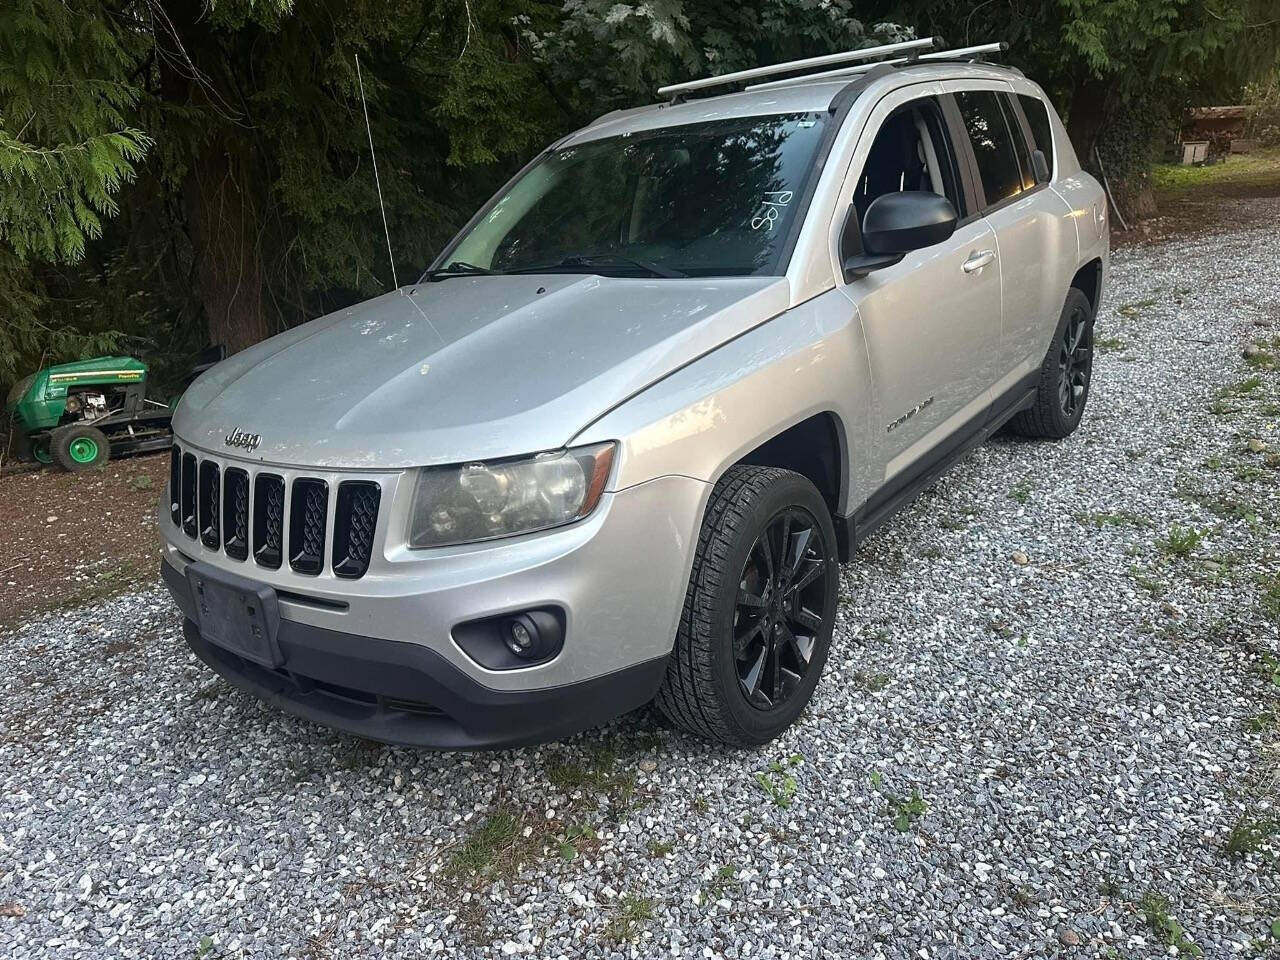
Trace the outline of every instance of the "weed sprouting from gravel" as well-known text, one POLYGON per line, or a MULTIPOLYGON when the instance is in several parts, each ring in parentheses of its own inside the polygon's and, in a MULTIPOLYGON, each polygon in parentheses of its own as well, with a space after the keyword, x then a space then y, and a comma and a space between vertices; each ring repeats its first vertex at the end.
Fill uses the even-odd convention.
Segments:
POLYGON ((889 804, 885 811, 887 815, 891 817, 893 828, 900 833, 905 833, 909 832, 914 823, 925 815, 928 810, 928 804, 922 797, 918 789, 913 789, 912 794, 906 798, 901 798, 885 793, 889 804))
POLYGON ((884 673, 859 670, 854 673, 854 681, 870 692, 880 692, 888 686, 892 679, 891 675, 884 673))
POLYGON ((1008 497, 1015 502, 1021 504, 1026 504, 1030 500, 1034 487, 1032 483, 1024 480, 1020 482, 1008 491, 1008 497))
POLYGON ((1163 539, 1158 544, 1162 553, 1171 557, 1186 557, 1199 547, 1207 535, 1207 531, 1194 528, 1174 525, 1163 539))
POLYGON ((1184 953, 1193 956, 1202 956, 1203 952, 1188 936, 1183 926, 1170 911, 1169 901, 1165 897, 1149 892, 1142 898, 1139 908, 1144 920, 1153 932, 1168 946, 1176 949, 1180 955, 1184 953))
POLYGON ((662 841, 651 841, 648 845, 648 851, 651 857, 655 859, 661 859, 671 854, 674 848, 674 844, 662 841))
POLYGON ((1269 818, 1255 818, 1246 813, 1235 823, 1223 844, 1223 850, 1228 856, 1241 857, 1260 851, 1265 844, 1280 831, 1280 821, 1269 818))
POLYGON ((1117 312, 1123 317, 1127 319, 1132 319, 1137 317, 1147 308, 1155 305, 1161 302, 1160 296, 1152 296, 1136 301, 1124 304, 1119 307, 1117 312))
POLYGON ((790 768, 798 767, 803 761, 803 756, 796 754, 786 759, 770 763, 767 772, 757 772, 754 777, 756 783, 775 806, 783 808, 789 807, 797 792, 798 783, 790 768))
POLYGON ((651 899, 628 894, 620 898, 613 916, 603 931, 603 938, 610 943, 620 943, 634 939, 642 932, 642 928, 653 916, 653 904, 651 899))
POLYGON ((1280 574, 1274 574, 1260 576, 1258 581, 1259 585, 1259 598, 1263 611, 1273 620, 1280 621, 1280 574))

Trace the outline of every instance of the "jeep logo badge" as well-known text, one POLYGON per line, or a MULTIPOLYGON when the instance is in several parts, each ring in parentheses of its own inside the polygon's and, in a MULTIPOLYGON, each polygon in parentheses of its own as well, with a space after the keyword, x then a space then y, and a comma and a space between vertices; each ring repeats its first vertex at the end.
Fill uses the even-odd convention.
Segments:
POLYGON ((239 447, 251 452, 259 446, 261 441, 260 435, 246 432, 236 426, 231 433, 226 436, 224 442, 229 447, 239 447))

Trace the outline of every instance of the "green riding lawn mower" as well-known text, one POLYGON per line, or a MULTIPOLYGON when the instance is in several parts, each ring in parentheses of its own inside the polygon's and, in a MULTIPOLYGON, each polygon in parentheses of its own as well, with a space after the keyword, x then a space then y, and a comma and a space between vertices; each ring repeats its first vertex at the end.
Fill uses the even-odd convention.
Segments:
MULTIPOLYGON (((48 367, 21 380, 10 391, 6 401, 17 459, 56 464, 73 473, 91 469, 114 457, 164 449, 172 444, 170 420, 178 395, 163 403, 146 397, 147 365, 138 359, 129 357, 100 357, 48 367)), ((224 358, 226 349, 219 347, 202 351, 191 374, 191 379, 224 358)))

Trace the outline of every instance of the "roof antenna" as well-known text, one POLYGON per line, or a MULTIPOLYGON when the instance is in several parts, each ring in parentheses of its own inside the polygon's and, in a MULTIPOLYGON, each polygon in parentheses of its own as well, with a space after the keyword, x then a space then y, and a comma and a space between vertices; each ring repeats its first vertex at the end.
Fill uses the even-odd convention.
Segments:
POLYGON ((363 86, 362 77, 358 54, 355 54, 355 61, 364 117, 368 136, 378 197, 387 245, 394 287, 399 289, 387 219, 376 160, 376 155, 367 108, 367 103, 363 86))

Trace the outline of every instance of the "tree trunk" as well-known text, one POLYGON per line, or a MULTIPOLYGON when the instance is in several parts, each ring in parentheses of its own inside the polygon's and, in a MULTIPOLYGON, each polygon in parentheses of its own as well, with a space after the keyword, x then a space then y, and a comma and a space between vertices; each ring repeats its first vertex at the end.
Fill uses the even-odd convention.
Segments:
MULTIPOLYGON (((209 27, 207 4, 201 0, 174 0, 166 5, 167 17, 178 39, 168 57, 159 60, 163 100, 187 108, 197 108, 206 126, 182 131, 198 144, 180 190, 196 268, 196 299, 200 302, 210 345, 224 344, 230 354, 266 338, 271 331, 265 306, 266 273, 262 261, 265 197, 271 179, 257 167, 251 136, 251 120, 243 114, 243 104, 234 104, 234 85, 225 72, 234 55, 223 47, 223 38, 209 27), (178 68, 173 65, 189 57, 189 66, 178 68), (200 71, 202 79, 194 82, 192 72, 200 71)), ((172 42, 161 36, 157 42, 162 46, 172 42)), ((178 128, 190 121, 174 119, 178 128)))
POLYGON ((263 233, 253 198, 245 189, 255 181, 221 143, 210 142, 199 162, 194 164, 184 191, 192 229, 194 252, 199 269, 200 294, 210 345, 224 344, 231 354, 265 339, 271 333, 263 297, 265 279, 259 241, 263 233))
POLYGON ((1088 166, 1093 167, 1092 151, 1099 137, 1104 121, 1108 89, 1106 84, 1090 78, 1077 85, 1073 91, 1066 125, 1070 139, 1082 163, 1088 166))

